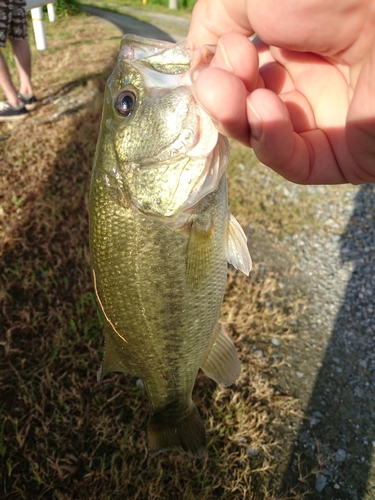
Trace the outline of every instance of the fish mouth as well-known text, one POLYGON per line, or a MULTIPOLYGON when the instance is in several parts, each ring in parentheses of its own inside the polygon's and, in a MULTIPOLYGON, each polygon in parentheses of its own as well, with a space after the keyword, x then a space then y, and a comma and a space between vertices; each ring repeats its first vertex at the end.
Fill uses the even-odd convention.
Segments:
MULTIPOLYGON (((174 182, 157 182, 156 186, 151 183, 139 189, 133 190, 134 186, 130 187, 131 199, 135 208, 146 215, 161 221, 172 229, 179 229, 185 226, 187 222, 203 198, 214 191, 218 186, 226 167, 229 151, 227 138, 218 134, 216 144, 211 152, 203 159, 198 157, 192 158, 182 157, 181 160, 186 162, 183 168, 174 168, 174 164, 179 160, 171 160, 169 166, 164 166, 159 163, 150 164, 144 167, 156 171, 164 170, 159 177, 159 181, 166 174, 168 178, 174 177, 174 182), (155 186, 157 190, 156 195, 155 186)), ((199 152, 196 145, 192 150, 195 155, 199 152)), ((157 174, 151 174, 151 179, 157 174)))
MULTIPOLYGON (((184 219, 183 211, 192 212, 196 204, 208 194, 216 189, 225 170, 227 159, 227 140, 219 134, 210 117, 195 101, 192 91, 192 78, 209 62, 212 52, 206 54, 206 59, 184 42, 174 44, 126 35, 122 40, 119 60, 121 73, 128 71, 141 87, 141 97, 149 112, 144 114, 135 122, 140 129, 150 130, 149 120, 152 112, 158 125, 154 130, 157 135, 150 138, 153 147, 131 151, 131 161, 127 168, 129 173, 126 180, 128 192, 133 204, 140 212, 165 221, 175 221, 184 219)), ((123 148, 119 146, 116 152, 121 163, 123 148)), ((121 146, 122 136, 120 132, 118 142, 121 146)), ((118 78, 118 73, 114 73, 114 79, 118 78)))
POLYGON ((160 172, 156 185, 148 184, 136 193, 132 192, 133 204, 143 213, 168 222, 168 226, 178 228, 184 225, 186 217, 194 211, 197 204, 207 195, 214 191, 217 187, 226 167, 228 155, 228 146, 227 139, 218 133, 210 117, 192 100, 192 108, 195 116, 193 128, 194 132, 191 142, 181 149, 181 137, 177 138, 167 149, 174 150, 174 154, 165 159, 165 151, 163 147, 158 154, 148 161, 143 160, 139 166, 141 170, 150 172, 150 180, 156 178, 158 174, 153 174, 152 170, 160 172), (162 183, 163 175, 166 181, 162 183), (166 187, 160 187, 163 183, 166 187), (154 195, 157 190, 158 196, 154 195))
MULTIPOLYGON (((207 195, 216 189, 223 174, 224 174, 229 153, 228 139, 218 133, 215 146, 207 156, 201 174, 197 179, 191 191, 189 196, 185 202, 181 207, 181 212, 194 206, 207 195)), ((195 147, 191 152, 195 153, 198 151, 195 147)))
POLYGON ((197 120, 196 131, 196 139, 194 145, 185 153, 191 158, 203 158, 209 156, 214 149, 217 143, 219 134, 212 121, 212 120, 203 109, 196 105, 196 116, 197 120))
POLYGON ((172 143, 161 145, 159 152, 150 157, 146 157, 142 159, 141 167, 152 166, 157 166, 157 164, 167 160, 168 161, 178 160, 180 158, 187 158, 192 161, 204 160, 212 153, 218 141, 219 134, 211 119, 196 103, 192 97, 187 107, 190 109, 188 124, 182 127, 181 131, 172 143))
POLYGON ((194 144, 185 154, 191 162, 200 162, 202 166, 201 173, 197 176, 189 196, 181 207, 181 211, 191 208, 207 195, 212 192, 217 188, 221 177, 225 170, 226 161, 222 161, 222 158, 227 158, 226 149, 227 151, 227 139, 219 134, 211 119, 203 109, 196 105, 197 128, 196 129, 196 140, 194 144))
POLYGON ((131 34, 127 34, 122 37, 119 59, 136 60, 144 60, 150 58, 157 62, 159 55, 177 47, 179 49, 173 53, 181 64, 181 60, 186 64, 190 64, 190 58, 189 53, 191 50, 191 44, 187 47, 185 42, 179 44, 150 38, 146 38, 131 34))

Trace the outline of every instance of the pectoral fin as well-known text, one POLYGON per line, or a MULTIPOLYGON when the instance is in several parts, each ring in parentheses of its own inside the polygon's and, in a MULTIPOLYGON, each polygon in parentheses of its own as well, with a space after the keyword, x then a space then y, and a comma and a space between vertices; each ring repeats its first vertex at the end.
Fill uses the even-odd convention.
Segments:
POLYGON ((240 375, 241 371, 240 363, 235 346, 220 324, 217 324, 213 338, 204 361, 201 365, 202 370, 206 373, 206 375, 221 385, 228 386, 234 383, 240 375))
POLYGON ((200 223, 196 221, 191 226, 187 248, 186 272, 187 278, 187 283, 192 289, 205 283, 212 274, 215 263, 214 246, 213 244, 214 228, 213 222, 209 224, 207 228, 200 223))
POLYGON ((228 222, 227 241, 227 258, 228 262, 248 276, 252 266, 252 260, 247 245, 247 238, 241 226, 232 214, 229 214, 228 222))

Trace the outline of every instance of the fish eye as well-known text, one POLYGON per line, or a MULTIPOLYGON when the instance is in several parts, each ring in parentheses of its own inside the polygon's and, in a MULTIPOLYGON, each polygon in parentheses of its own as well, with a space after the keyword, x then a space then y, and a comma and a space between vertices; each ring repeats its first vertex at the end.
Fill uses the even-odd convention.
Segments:
POLYGON ((135 108, 136 100, 136 96, 134 92, 126 90, 121 92, 117 97, 115 102, 115 106, 119 114, 123 116, 130 116, 135 108))

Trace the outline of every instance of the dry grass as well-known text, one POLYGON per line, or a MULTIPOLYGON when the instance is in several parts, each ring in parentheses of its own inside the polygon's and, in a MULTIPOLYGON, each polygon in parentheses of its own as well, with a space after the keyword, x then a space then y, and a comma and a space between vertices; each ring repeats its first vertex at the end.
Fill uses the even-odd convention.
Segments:
MULTIPOLYGON (((239 381, 230 388, 219 388, 202 373, 198 377, 194 397, 206 424, 209 444, 205 459, 195 461, 180 453, 164 454, 149 459, 146 447, 146 427, 148 408, 145 394, 137 387, 133 378, 117 375, 108 376, 100 385, 95 380, 101 357, 103 342, 100 319, 93 295, 88 262, 88 225, 86 205, 89 179, 99 124, 104 83, 113 66, 120 35, 110 26, 85 17, 74 17, 47 26, 50 50, 43 54, 34 54, 35 86, 43 104, 29 119, 17 125, 2 125, 0 129, 0 377, 0 497, 4 499, 167 499, 278 499, 276 470, 285 450, 277 429, 281 420, 294 411, 294 399, 278 391, 272 372, 274 361, 261 340, 271 336, 287 337, 293 334, 289 325, 303 307, 299 301, 287 305, 278 287, 279 274, 255 269, 250 279, 231 271, 222 311, 222 321, 236 343, 242 362, 243 372, 239 381), (259 356, 259 344, 265 355, 259 356)), ((285 498, 303 498, 291 491, 285 498)), ((240 216, 246 218, 246 209, 242 206, 240 216)))

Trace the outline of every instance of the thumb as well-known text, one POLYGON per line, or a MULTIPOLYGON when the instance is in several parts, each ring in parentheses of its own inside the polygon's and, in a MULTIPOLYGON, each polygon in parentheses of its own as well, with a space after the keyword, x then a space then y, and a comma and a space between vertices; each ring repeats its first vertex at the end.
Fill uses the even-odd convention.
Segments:
POLYGON ((330 184, 347 182, 338 165, 327 136, 322 130, 315 128, 298 134, 294 130, 291 118, 286 104, 272 91, 265 89, 256 89, 247 99, 247 116, 251 131, 251 145, 259 160, 290 181, 301 184, 330 184))

